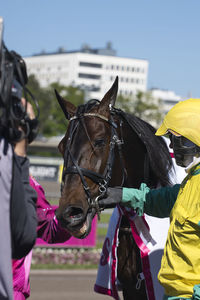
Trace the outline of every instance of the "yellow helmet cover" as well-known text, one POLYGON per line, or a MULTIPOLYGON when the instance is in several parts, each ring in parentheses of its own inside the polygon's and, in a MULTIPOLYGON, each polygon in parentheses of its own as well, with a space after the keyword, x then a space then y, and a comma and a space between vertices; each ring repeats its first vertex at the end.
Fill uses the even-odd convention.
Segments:
POLYGON ((168 130, 174 131, 179 134, 185 137, 200 147, 200 99, 194 99, 190 98, 190 99, 178 102, 177 104, 173 106, 171 110, 167 113, 159 129, 157 130, 156 135, 161 136, 167 134, 168 130))

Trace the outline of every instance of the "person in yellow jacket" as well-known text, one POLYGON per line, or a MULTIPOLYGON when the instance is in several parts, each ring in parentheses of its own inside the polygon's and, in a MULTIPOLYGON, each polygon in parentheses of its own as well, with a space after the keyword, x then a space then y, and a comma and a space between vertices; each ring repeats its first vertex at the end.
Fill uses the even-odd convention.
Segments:
POLYGON ((164 300, 185 299, 200 299, 200 99, 190 99, 177 103, 166 115, 160 128, 157 130, 156 135, 161 136, 168 136, 171 142, 170 145, 173 149, 175 158, 177 165, 185 168, 187 175, 181 184, 177 184, 171 187, 166 187, 150 190, 143 182, 139 189, 117 187, 108 189, 106 198, 99 200, 100 207, 106 208, 113 207, 116 203, 135 209, 140 217, 144 213, 157 217, 170 217, 170 225, 159 272, 158 278, 165 291, 164 300))

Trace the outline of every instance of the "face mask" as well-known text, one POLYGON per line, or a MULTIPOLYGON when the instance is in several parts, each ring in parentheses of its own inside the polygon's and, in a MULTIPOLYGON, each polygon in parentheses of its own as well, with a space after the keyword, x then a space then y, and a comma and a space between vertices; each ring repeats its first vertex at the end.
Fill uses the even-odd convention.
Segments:
POLYGON ((172 134, 169 135, 169 136, 174 153, 175 161, 176 159, 176 164, 182 167, 186 167, 193 161, 193 157, 197 155, 197 153, 200 153, 200 148, 197 146, 192 142, 186 138, 182 136, 176 136, 172 134))

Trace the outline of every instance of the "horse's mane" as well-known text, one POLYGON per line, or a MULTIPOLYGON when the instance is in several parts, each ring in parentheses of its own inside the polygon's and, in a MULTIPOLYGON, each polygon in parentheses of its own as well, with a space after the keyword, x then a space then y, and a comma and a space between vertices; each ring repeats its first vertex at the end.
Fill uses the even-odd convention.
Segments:
POLYGON ((169 177, 169 173, 173 166, 171 157, 167 146, 163 138, 159 136, 155 136, 156 129, 148 123, 137 117, 121 110, 117 110, 117 113, 121 115, 121 116, 129 125, 133 129, 144 144, 147 150, 152 170, 158 179, 161 186, 171 185, 169 177))
MULTIPOLYGON (((145 146, 147 151, 150 163, 151 168, 153 172, 157 178, 161 186, 171 185, 169 177, 170 170, 171 170, 173 165, 169 150, 163 138, 161 137, 155 136, 156 129, 148 123, 137 117, 131 114, 125 112, 119 109, 113 108, 113 113, 118 115, 126 121, 132 129, 138 136, 145 146)), ((78 106, 76 114, 80 115, 90 111, 95 105, 99 105, 100 101, 95 99, 91 99, 86 103, 78 106)))

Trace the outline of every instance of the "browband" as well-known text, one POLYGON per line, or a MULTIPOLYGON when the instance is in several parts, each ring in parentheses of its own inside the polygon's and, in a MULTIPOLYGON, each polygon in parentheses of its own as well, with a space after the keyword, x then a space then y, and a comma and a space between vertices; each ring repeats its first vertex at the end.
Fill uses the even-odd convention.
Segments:
MULTIPOLYGON (((116 128, 117 128, 117 125, 109 119, 104 116, 97 113, 85 113, 81 115, 82 116, 92 116, 97 117, 106 121, 116 128)), ((70 121, 80 118, 80 116, 78 116, 77 117, 76 115, 72 117, 68 120, 70 121)))

